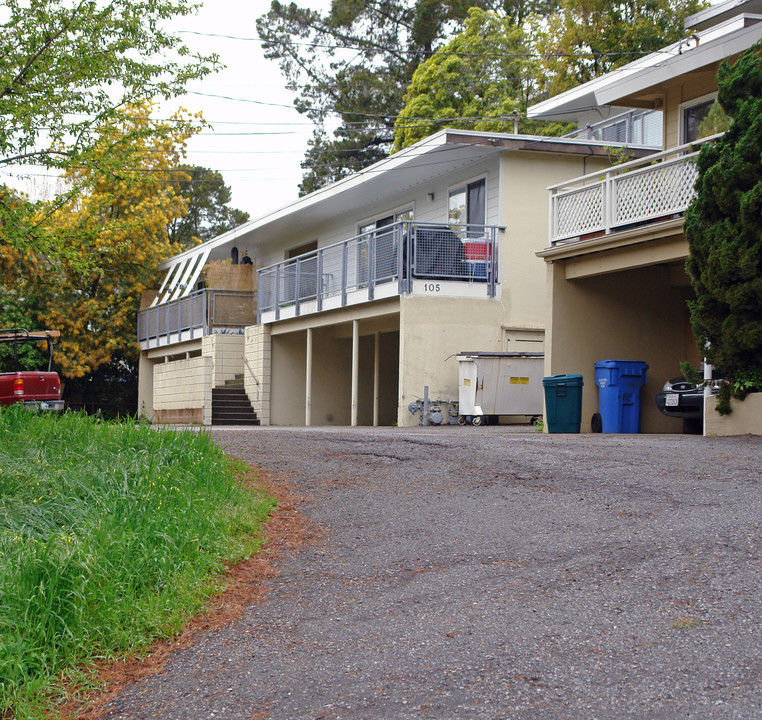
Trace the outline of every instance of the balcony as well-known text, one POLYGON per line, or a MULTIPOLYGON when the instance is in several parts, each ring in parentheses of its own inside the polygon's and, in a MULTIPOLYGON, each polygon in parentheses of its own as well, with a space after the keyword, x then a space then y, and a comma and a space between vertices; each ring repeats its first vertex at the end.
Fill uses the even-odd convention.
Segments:
POLYGON ((650 224, 682 215, 694 197, 694 186, 697 176, 695 161, 701 145, 721 136, 717 135, 685 145, 559 184, 550 188, 550 244, 574 242, 650 224))
POLYGON ((145 350, 195 340, 214 333, 242 333, 246 326, 254 324, 256 317, 256 304, 255 293, 250 292, 204 289, 193 293, 184 298, 152 307, 138 313, 138 339, 141 350, 145 350))
POLYGON ((267 323, 404 294, 436 294, 459 297, 494 298, 497 285, 498 251, 497 232, 500 228, 492 226, 454 226, 441 224, 421 224, 405 221, 385 226, 350 239, 259 270, 258 275, 258 322, 267 323))

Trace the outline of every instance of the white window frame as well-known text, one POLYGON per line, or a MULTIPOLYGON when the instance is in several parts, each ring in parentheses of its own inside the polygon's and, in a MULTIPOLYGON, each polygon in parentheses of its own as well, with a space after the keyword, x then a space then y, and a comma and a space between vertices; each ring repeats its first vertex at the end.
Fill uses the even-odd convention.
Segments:
POLYGON ((395 218, 400 215, 406 212, 411 212, 413 221, 415 217, 415 202, 401 205, 390 211, 384 211, 371 216, 357 224, 357 235, 361 235, 363 231, 362 228, 376 223, 381 219, 391 216, 395 218))
MULTIPOLYGON (((449 219, 450 203, 450 197, 452 193, 461 190, 466 190, 466 199, 468 196, 467 190, 469 185, 484 180, 485 190, 485 213, 484 224, 487 226, 489 218, 489 202, 488 204, 490 182, 489 177, 489 173, 486 172, 453 184, 448 186, 447 195, 446 214, 445 223, 451 224, 449 219)), ((468 213, 468 207, 465 212, 468 213)))
POLYGON ((705 95, 683 102, 678 105, 678 145, 685 145, 688 141, 685 136, 685 111, 693 107, 704 104, 711 101, 716 101, 719 93, 715 91, 705 95))

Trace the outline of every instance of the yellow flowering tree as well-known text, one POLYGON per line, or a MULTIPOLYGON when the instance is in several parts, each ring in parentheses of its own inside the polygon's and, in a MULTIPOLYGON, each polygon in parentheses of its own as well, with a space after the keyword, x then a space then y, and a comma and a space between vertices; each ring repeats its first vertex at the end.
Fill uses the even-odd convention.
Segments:
POLYGON ((178 182, 186 178, 177 168, 183 161, 186 140, 199 128, 198 119, 181 113, 167 121, 151 120, 149 105, 126 106, 118 122, 101 127, 99 140, 93 151, 102 155, 97 174, 85 168, 68 170, 67 179, 81 190, 72 201, 52 209, 40 209, 48 214, 46 229, 53 245, 64 250, 52 261, 31 249, 5 248, 2 257, 6 286, 11 279, 27 306, 34 309, 39 325, 61 331, 61 340, 56 353, 58 369, 65 378, 80 378, 115 358, 133 363, 137 357, 136 318, 143 290, 155 286, 158 263, 180 250, 170 241, 167 228, 186 213, 185 202, 177 190, 178 182))

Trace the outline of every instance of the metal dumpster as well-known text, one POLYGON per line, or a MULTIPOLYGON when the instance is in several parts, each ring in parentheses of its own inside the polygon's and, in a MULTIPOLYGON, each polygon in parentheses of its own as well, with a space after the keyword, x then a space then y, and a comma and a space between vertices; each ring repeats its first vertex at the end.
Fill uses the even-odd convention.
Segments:
POLYGON ((501 416, 523 416, 538 417, 543 414, 543 375, 544 355, 540 353, 502 352, 462 352, 457 355, 459 366, 459 424, 481 425, 496 420, 501 416))

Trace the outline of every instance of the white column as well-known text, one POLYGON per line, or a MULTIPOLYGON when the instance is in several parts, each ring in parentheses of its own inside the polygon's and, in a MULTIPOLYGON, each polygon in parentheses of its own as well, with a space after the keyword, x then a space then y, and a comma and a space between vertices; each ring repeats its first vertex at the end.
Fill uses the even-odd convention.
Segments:
POLYGON ((358 400, 359 392, 359 321, 353 319, 352 332, 352 371, 351 404, 351 426, 358 426, 359 411, 358 407, 359 399, 358 400))
POLYGON ((373 397, 373 424, 375 428, 379 425, 380 379, 380 332, 375 332, 374 357, 374 374, 373 397))
POLYGON ((306 353, 306 376, 305 419, 305 426, 311 426, 311 405, 312 383, 313 349, 313 332, 311 328, 307 328, 306 353))

